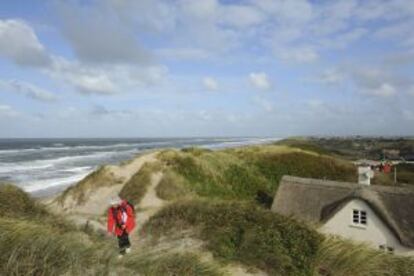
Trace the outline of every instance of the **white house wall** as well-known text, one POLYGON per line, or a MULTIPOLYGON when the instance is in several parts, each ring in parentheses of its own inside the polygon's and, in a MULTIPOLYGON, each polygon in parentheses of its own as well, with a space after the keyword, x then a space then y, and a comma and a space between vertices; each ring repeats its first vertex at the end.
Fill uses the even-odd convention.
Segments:
POLYGON ((401 245, 401 244, 389 228, 373 211, 364 201, 355 199, 349 202, 319 229, 322 233, 338 235, 356 241, 369 243, 374 248, 378 249, 380 245, 385 245, 394 248, 394 252, 397 254, 408 255, 414 255, 414 250, 408 248, 401 245), (367 212, 367 224, 364 226, 354 225, 352 219, 354 209, 363 210, 367 212))

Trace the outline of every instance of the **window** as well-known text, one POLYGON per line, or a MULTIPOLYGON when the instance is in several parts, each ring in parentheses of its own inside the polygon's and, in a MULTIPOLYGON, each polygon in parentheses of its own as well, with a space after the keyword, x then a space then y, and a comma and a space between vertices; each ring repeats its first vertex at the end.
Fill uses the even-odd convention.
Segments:
POLYGON ((388 253, 393 254, 394 252, 394 248, 386 245, 380 245, 379 248, 380 250, 388 253))
POLYGON ((368 224, 367 223, 367 212, 363 210, 359 210, 355 209, 353 211, 353 219, 352 217, 353 224, 364 225, 368 224))

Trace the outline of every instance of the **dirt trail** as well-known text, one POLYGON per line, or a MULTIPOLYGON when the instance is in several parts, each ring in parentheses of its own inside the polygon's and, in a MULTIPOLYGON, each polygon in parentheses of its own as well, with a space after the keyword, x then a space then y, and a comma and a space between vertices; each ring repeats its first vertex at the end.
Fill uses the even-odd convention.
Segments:
MULTIPOLYGON (((166 201, 159 198, 156 193, 156 188, 161 180, 163 175, 162 172, 158 172, 151 175, 151 183, 147 190, 145 195, 137 207, 137 225, 135 233, 139 233, 143 226, 148 220, 152 216, 165 205, 166 201)), ((138 239, 137 235, 134 235, 135 238, 138 239)))

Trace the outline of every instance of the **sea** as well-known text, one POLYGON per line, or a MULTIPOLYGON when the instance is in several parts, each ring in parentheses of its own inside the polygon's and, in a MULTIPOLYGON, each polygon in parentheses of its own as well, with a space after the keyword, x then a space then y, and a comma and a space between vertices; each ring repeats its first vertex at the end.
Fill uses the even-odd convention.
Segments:
POLYGON ((278 138, 236 137, 225 138, 123 138, 91 139, 87 138, 45 139, 0 139, 0 183, 13 183, 34 196, 57 193, 78 182, 101 165, 112 164, 117 164, 124 160, 128 160, 146 151, 165 148, 182 148, 194 146, 213 150, 251 145, 268 143, 279 140, 278 138))

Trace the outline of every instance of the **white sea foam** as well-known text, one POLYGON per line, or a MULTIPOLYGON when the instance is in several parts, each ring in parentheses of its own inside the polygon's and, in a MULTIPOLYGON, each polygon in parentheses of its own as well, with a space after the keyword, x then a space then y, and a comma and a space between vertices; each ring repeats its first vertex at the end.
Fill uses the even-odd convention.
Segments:
POLYGON ((3 162, 0 163, 0 177, 5 176, 15 182, 28 192, 34 192, 72 185, 82 179, 92 171, 95 165, 104 164, 113 161, 120 160, 131 157, 143 148, 181 147, 196 146, 213 149, 217 149, 235 147, 246 145, 267 143, 279 140, 275 138, 205 138, 187 139, 183 138, 160 141, 148 141, 140 143, 120 143, 108 145, 85 145, 69 146, 63 143, 56 143, 49 147, 26 149, 20 149, 0 150, 0 155, 3 162), (23 159, 26 153, 32 157, 32 151, 39 151, 39 156, 48 157, 50 159, 39 159, 31 161, 13 162, 4 162, 6 160, 12 160, 13 156, 19 156, 19 159, 23 159), (62 157, 56 157, 57 153, 62 157), (55 158, 50 157, 55 155, 55 158))
POLYGON ((45 190, 49 188, 61 186, 67 186, 78 182, 87 176, 92 170, 92 169, 89 171, 74 175, 69 177, 55 178, 44 180, 38 180, 30 182, 26 182, 28 183, 26 185, 22 187, 25 191, 30 193, 42 190, 45 190))
MULTIPOLYGON (((6 174, 14 172, 25 171, 40 170, 51 169, 57 165, 61 165, 67 163, 72 163, 78 161, 98 159, 104 159, 109 157, 120 153, 116 151, 111 151, 109 152, 101 152, 95 153, 88 155, 81 155, 62 157, 57 158, 40 160, 20 162, 14 163, 0 163, 0 173, 6 174)), ((131 151, 132 154, 135 151, 131 151)))
MULTIPOLYGON (((121 143, 106 145, 98 145, 88 146, 84 145, 78 146, 67 146, 61 147, 63 146, 41 147, 34 148, 18 149, 8 149, 0 150, 0 155, 21 154, 32 152, 37 152, 60 151, 65 151, 88 150, 92 150, 90 151, 96 150, 96 151, 104 149, 137 148, 152 146, 160 146, 172 143, 169 141, 159 141, 157 142, 153 142, 131 143, 121 143)), ((53 144, 56 145, 64 145, 62 144, 53 144)))

